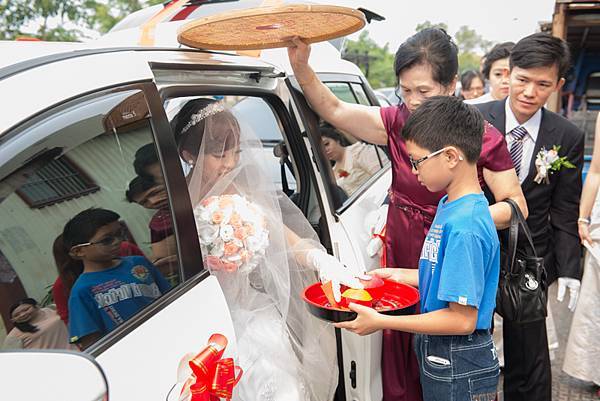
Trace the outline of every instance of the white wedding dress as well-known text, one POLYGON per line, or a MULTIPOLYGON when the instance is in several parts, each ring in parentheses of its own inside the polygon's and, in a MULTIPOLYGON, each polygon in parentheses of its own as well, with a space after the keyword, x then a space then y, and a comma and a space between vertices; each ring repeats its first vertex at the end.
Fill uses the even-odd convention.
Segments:
MULTIPOLYGON (((563 367, 564 372, 575 378, 593 383, 600 386, 600 370, 597 365, 600 360, 600 306, 600 262, 593 257, 590 253, 586 251, 584 270, 578 302, 573 317, 566 349, 563 367)), ((600 192, 599 190, 592 213, 590 232, 595 246, 600 246, 600 192)))
POLYGON ((241 379, 233 391, 233 400, 246 401, 332 401, 337 383, 337 352, 334 328, 311 315, 301 299, 302 289, 318 280, 315 268, 298 263, 305 249, 299 249, 298 244, 290 245, 290 238, 302 238, 302 243, 312 247, 320 247, 316 234, 300 210, 280 191, 276 190, 264 158, 265 153, 261 142, 250 128, 240 123, 235 115, 236 104, 229 106, 219 102, 204 99, 197 102, 193 100, 184 105, 173 123, 180 148, 186 150, 186 161, 193 155, 197 158, 188 176, 190 198, 195 215, 205 265, 219 281, 230 310, 236 337, 238 354, 234 356, 235 362, 244 370, 241 379), (246 206, 233 223, 233 212, 228 211, 228 199, 241 197, 246 206), (214 171, 222 166, 220 160, 230 160, 233 154, 238 158, 227 170, 215 176, 214 171), (207 220, 207 214, 203 207, 208 207, 216 198, 220 209, 211 211, 211 220, 207 220), (260 232, 264 241, 249 241, 260 232), (214 212, 221 213, 218 223, 214 218, 214 212), (211 230, 218 224, 218 233, 211 230), (252 226, 249 231, 239 230, 252 226), (235 231, 235 239, 230 238, 235 231))

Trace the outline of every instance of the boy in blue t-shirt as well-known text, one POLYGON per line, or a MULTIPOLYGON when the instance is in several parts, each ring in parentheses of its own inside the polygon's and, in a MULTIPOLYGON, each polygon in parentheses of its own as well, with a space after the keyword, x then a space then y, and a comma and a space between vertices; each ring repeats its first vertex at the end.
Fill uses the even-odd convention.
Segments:
POLYGON ((335 324, 364 336, 382 328, 415 333, 415 350, 420 367, 420 376, 424 400, 494 400, 500 371, 490 330, 499 275, 499 243, 496 230, 478 180, 476 164, 481 151, 484 121, 478 110, 453 97, 442 96, 428 99, 411 115, 402 131, 413 172, 421 183, 433 192, 446 191, 447 195, 440 200, 436 215, 423 245, 418 269, 387 268, 374 271, 379 276, 419 287, 421 302, 421 314, 409 316, 390 316, 381 314, 370 308, 354 304, 349 307, 359 314, 354 321, 335 324))
POLYGON ((118 214, 112 211, 98 208, 90 208, 79 213, 66 224, 63 231, 63 242, 71 257, 83 262, 83 272, 77 279, 72 287, 68 302, 69 312, 69 328, 70 342, 78 344, 83 350, 117 326, 130 318, 143 308, 168 291, 170 286, 158 271, 146 258, 141 256, 119 257, 120 245, 124 238, 118 214))

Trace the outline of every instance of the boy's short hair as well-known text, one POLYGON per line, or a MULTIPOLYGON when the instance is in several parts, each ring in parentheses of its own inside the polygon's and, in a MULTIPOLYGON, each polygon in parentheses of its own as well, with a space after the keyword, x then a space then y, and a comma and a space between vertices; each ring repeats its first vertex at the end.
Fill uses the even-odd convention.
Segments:
POLYGON ((535 33, 520 40, 512 49, 509 60, 511 70, 515 67, 526 69, 540 67, 549 67, 556 65, 558 69, 558 79, 565 77, 570 66, 570 52, 567 43, 560 39, 545 33, 535 33))
POLYGON ((156 185, 154 181, 150 178, 145 176, 137 176, 131 180, 125 193, 127 201, 131 203, 135 202, 135 197, 145 192, 156 185))
POLYGON ((96 233, 100 228, 106 225, 119 220, 120 216, 115 212, 109 210, 98 208, 89 208, 79 213, 69 220, 64 227, 63 232, 63 242, 66 249, 70 249, 74 246, 88 242, 96 233))
POLYGON ((514 42, 506 42, 495 45, 485 56, 485 60, 482 69, 482 75, 488 80, 490 75, 492 66, 493 63, 499 60, 509 58, 511 51, 514 46, 514 42))
POLYGON ((465 103, 456 97, 448 96, 436 96, 428 99, 422 104, 410 116, 402 130, 402 136, 407 141, 411 141, 421 147, 433 152, 448 146, 454 146, 462 151, 469 163, 476 163, 480 156, 484 129, 484 119, 480 112, 474 107, 465 103))

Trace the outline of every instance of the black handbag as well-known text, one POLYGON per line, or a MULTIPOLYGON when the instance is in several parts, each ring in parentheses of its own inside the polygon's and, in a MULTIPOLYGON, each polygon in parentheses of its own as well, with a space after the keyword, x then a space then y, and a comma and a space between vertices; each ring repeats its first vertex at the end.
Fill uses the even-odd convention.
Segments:
POLYGON ((547 318, 547 284, 543 258, 537 256, 529 227, 517 204, 511 198, 504 201, 511 206, 512 212, 510 226, 508 230, 508 244, 503 240, 501 245, 500 275, 496 301, 496 312, 509 321, 523 323, 538 321, 547 318), (526 240, 519 246, 519 234, 523 235, 526 240))

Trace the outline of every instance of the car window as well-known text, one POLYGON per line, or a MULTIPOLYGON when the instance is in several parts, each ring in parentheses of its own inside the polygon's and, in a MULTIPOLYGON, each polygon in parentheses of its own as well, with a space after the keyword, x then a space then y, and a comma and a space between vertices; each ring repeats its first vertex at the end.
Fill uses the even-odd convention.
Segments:
POLYGON ((82 345, 92 344, 150 305, 180 283, 180 269, 169 200, 150 122, 150 115, 144 93, 136 87, 85 96, 49 110, 0 138, 0 262, 0 307, 3 325, 0 329, 0 342, 9 347, 67 348, 70 342, 82 345), (9 309, 27 298, 35 299, 39 313, 28 322, 53 332, 43 339, 13 325, 9 309))
MULTIPOLYGON (((330 160, 337 187, 345 193, 347 199, 342 206, 352 201, 352 195, 360 192, 371 177, 375 175, 389 164, 389 160, 384 150, 379 146, 358 140, 349 134, 342 132, 323 122, 320 124, 322 139, 322 144, 326 157, 330 160)), ((371 104, 362 85, 357 83, 350 83, 331 82, 325 83, 339 99, 350 103, 367 105, 371 104)))
MULTIPOLYGON (((291 197, 297 189, 292 157, 289 153, 282 134, 283 130, 269 104, 261 98, 232 96, 205 97, 195 96, 169 99, 165 106, 178 146, 185 175, 191 180, 191 167, 189 162, 194 160, 186 160, 185 154, 186 143, 192 143, 185 133, 178 132, 177 119, 181 117, 181 112, 187 103, 190 107, 194 107, 194 102, 201 102, 197 104, 207 104, 218 100, 228 107, 240 123, 246 125, 260 140, 263 146, 264 160, 272 180, 275 184, 276 188, 284 192, 291 197)), ((203 145, 201 142, 194 142, 196 147, 203 145)), ((185 127, 186 123, 181 125, 185 127)))

